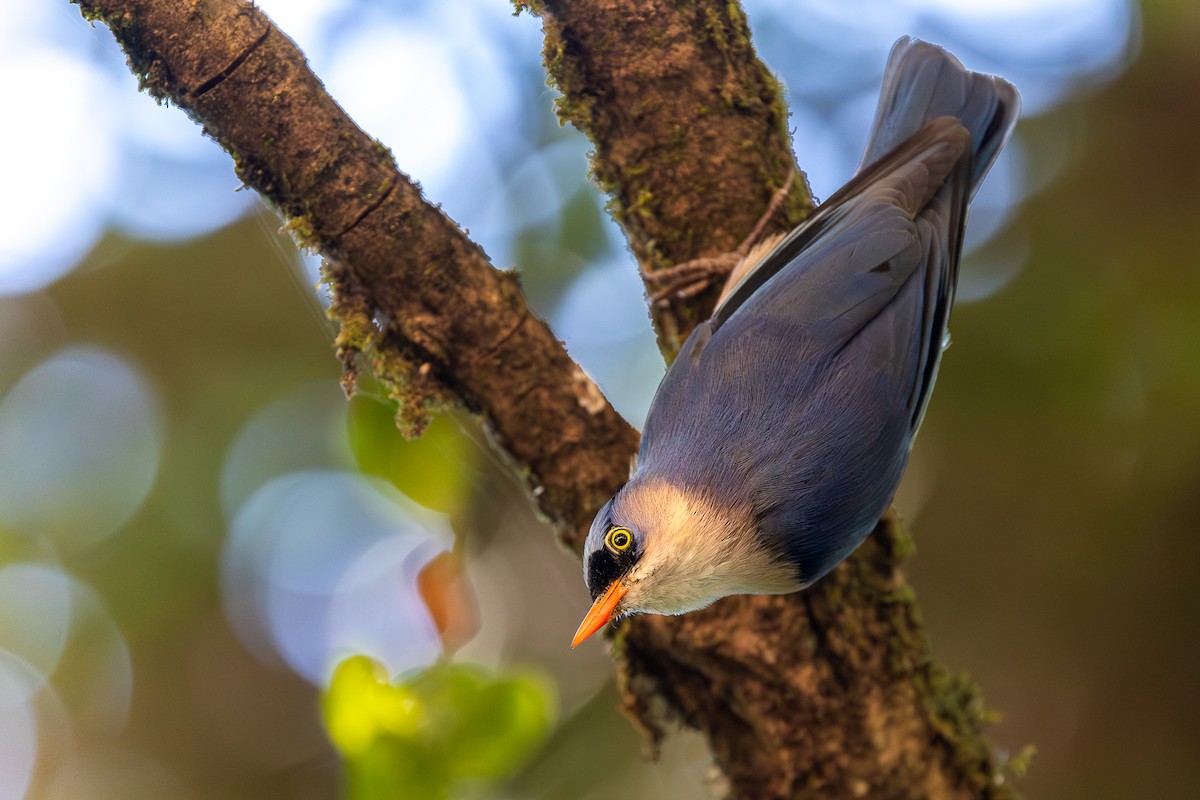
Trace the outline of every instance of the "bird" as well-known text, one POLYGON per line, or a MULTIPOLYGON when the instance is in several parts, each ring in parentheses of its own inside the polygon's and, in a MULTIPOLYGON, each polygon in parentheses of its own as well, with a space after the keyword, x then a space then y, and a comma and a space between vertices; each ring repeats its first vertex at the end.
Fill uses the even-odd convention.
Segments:
POLYGON ((893 500, 932 391, 948 333, 968 206, 1016 125, 1021 100, 1015 87, 1003 78, 969 71, 949 51, 918 39, 903 36, 891 50, 862 162, 853 177, 800 224, 769 247, 757 247, 731 275, 712 315, 693 330, 655 392, 629 478, 597 512, 584 544, 584 579, 593 602, 572 641, 573 649, 615 618, 641 613, 685 614, 732 594, 784 594, 807 588, 831 571, 864 541, 893 500))

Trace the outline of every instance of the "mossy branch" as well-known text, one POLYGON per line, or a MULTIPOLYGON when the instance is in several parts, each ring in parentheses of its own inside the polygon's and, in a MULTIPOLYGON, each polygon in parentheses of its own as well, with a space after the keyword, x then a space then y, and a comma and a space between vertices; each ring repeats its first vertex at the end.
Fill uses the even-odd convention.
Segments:
MULTIPOLYGON (((401 403, 401 426, 418 434, 430 406, 453 402, 477 412, 564 540, 577 548, 591 513, 624 478, 637 436, 602 399, 543 322, 531 313, 513 276, 493 269, 480 249, 398 170, 388 150, 357 128, 326 92, 295 45, 246 0, 76 0, 86 16, 110 25, 146 91, 181 107, 232 155, 239 177, 279 210, 301 242, 326 256, 347 382, 364 362, 401 403)), ((809 592, 783 597, 733 597, 687 617, 633 619, 617 637, 619 673, 627 710, 656 737, 671 717, 704 730, 734 797, 955 798, 1004 796, 995 759, 981 737, 984 716, 974 690, 933 663, 915 603, 898 567, 910 544, 899 524, 889 516, 854 557, 809 592)), ((694 257, 729 250, 745 235, 793 166, 784 105, 774 81, 753 53, 743 12, 736 2, 549 0, 523 4, 544 19, 548 69, 564 94, 559 111, 596 142, 595 172, 644 269, 656 269, 694 257)), ((655 310, 665 345, 673 349, 713 300, 711 295, 655 310)), ((793 225, 809 211, 810 199, 798 181, 778 225, 793 225)))
POLYGON ((576 545, 593 509, 625 478, 638 436, 605 401, 546 325, 531 312, 513 274, 494 269, 482 251, 398 169, 388 149, 358 128, 325 90, 300 51, 262 12, 245 0, 77 0, 85 16, 111 26, 143 88, 159 100, 180 106, 233 157, 238 176, 284 216, 289 230, 305 245, 327 257, 325 276, 333 288, 332 315, 341 327, 336 344, 352 387, 355 368, 365 364, 400 404, 398 423, 408 434, 420 434, 432 408, 455 402, 478 414, 502 452, 507 454, 542 512, 576 545))

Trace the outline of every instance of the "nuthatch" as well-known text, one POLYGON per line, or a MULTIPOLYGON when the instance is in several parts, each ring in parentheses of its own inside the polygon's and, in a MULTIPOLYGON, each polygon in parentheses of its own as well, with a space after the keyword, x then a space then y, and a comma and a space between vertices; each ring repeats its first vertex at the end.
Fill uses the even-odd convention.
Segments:
POLYGON ((736 269, 713 316, 693 331, 661 383, 647 417, 632 477, 597 513, 584 546, 585 580, 594 602, 573 640, 574 648, 615 616, 637 613, 682 614, 734 593, 792 593, 820 579, 859 546, 891 503, 934 384, 954 296, 968 204, 1009 136, 1019 112, 1016 88, 1002 79, 968 71, 946 50, 904 37, 893 47, 862 164, 854 177, 758 261, 736 269))

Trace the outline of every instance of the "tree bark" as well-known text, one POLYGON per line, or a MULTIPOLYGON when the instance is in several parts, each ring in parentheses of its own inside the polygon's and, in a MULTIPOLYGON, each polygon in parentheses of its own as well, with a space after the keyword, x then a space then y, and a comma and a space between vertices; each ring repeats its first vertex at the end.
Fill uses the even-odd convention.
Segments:
MULTIPOLYGON (((477 413, 564 541, 578 552, 593 512, 624 479, 638 439, 528 307, 513 276, 493 269, 480 249, 397 169, 389 151, 354 125, 309 70, 301 51, 246 0, 76 0, 87 17, 110 25, 146 91, 181 107, 232 155, 239 176, 282 214, 299 242, 326 255, 341 356, 352 386, 355 366, 364 363, 400 403, 398 425, 415 436, 436 407, 455 402, 477 413)), ((1012 796, 982 735, 986 717, 974 689, 933 662, 915 601, 899 569, 910 540, 890 514, 863 547, 834 573, 806 592, 782 597, 732 597, 683 618, 637 617, 624 623, 614 642, 625 709, 656 742, 672 719, 704 731, 733 798, 955 798, 1012 796)), ((592 0, 519 2, 544 20, 547 69, 563 93, 558 112, 593 138, 595 172, 644 270, 731 249, 752 227, 793 166, 779 88, 753 52, 744 16, 736 3, 592 0)), ((712 305, 713 293, 656 308, 656 321, 669 354, 712 305)), ((811 204, 800 180, 789 195, 781 224, 795 224, 811 204)))
MULTIPOLYGON (((701 257, 732 251, 752 229, 775 192, 795 168, 787 125, 788 113, 776 80, 755 55, 741 7, 736 3, 629 2, 625 0, 514 0, 515 6, 543 18, 545 67, 562 94, 556 105, 561 119, 577 126, 594 144, 593 175, 610 198, 609 211, 622 227, 643 270, 649 272, 701 257)), ((692 327, 707 316, 721 287, 715 286, 692 302, 673 301, 657 304, 652 310, 664 351, 676 352, 692 327)), ((812 201, 804 180, 797 180, 766 233, 789 231, 811 211, 812 201)))
POLYGON ((254 5, 240 0, 81 0, 83 14, 110 25, 144 88, 157 99, 180 106, 232 155, 238 176, 282 214, 296 239, 327 257, 326 276, 333 289, 332 317, 341 325, 337 343, 351 385, 356 365, 364 362, 399 403, 398 423, 408 434, 419 435, 433 409, 457 401, 481 416, 500 451, 509 455, 541 511, 566 532, 577 531, 589 523, 587 507, 601 504, 626 475, 638 435, 613 410, 545 324, 530 312, 514 275, 494 269, 480 249, 398 169, 388 149, 362 132, 327 93, 298 48, 254 5))

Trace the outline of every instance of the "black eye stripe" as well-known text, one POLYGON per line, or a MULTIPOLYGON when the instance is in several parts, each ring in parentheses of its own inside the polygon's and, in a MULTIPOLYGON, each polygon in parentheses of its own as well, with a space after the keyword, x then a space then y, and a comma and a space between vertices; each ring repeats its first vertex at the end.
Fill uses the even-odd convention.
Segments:
POLYGON ((640 557, 636 547, 637 542, 632 531, 619 525, 611 527, 605 536, 603 546, 592 552, 586 563, 585 581, 594 600, 608 588, 612 583, 630 570, 640 557))
POLYGON ((612 582, 621 576, 625 570, 625 565, 619 562, 613 554, 606 549, 599 549, 593 553, 588 560, 586 582, 593 601, 602 594, 612 582))

